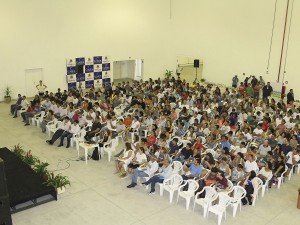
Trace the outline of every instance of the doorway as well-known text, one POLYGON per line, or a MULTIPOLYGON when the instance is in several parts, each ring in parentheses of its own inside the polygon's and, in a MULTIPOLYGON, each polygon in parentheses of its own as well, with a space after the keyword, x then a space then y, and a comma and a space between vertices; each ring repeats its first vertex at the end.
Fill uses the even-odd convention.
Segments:
POLYGON ((143 77, 143 72, 144 60, 142 59, 137 59, 133 60, 129 60, 115 61, 113 63, 113 77, 114 81, 117 80, 141 80, 143 77))
POLYGON ((38 93, 37 88, 36 90, 36 85, 38 85, 39 81, 42 80, 43 80, 43 69, 41 68, 35 68, 33 69, 25 69, 25 79, 26 91, 26 95, 28 98, 33 97, 38 93))

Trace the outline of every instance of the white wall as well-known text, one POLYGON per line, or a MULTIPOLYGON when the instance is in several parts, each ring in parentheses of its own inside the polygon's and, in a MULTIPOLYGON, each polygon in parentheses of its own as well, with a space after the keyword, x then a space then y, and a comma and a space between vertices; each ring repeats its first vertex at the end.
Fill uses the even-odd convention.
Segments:
MULTIPOLYGON (((102 54, 110 56, 112 61, 134 58, 143 58, 145 63, 144 70, 144 78, 155 78, 163 75, 166 68, 176 70, 176 56, 181 55, 197 55, 204 58, 203 77, 213 82, 230 83, 232 75, 244 73, 248 74, 263 75, 266 80, 275 81, 277 77, 283 26, 283 21, 285 14, 285 0, 278 1, 275 31, 269 74, 265 75, 271 33, 274 5, 275 0, 228 0, 224 1, 216 0, 172 0, 172 16, 170 20, 169 0, 88 0, 84 1, 74 0, 1 0, 0 15, 0 25, 1 29, 0 42, 1 81, 0 90, 6 85, 12 86, 16 94, 25 92, 25 86, 24 69, 43 68, 44 81, 52 91, 59 87, 66 88, 65 73, 65 59, 71 57, 90 56, 102 54)), ((296 88, 299 81, 298 52, 300 52, 300 6, 299 1, 295 0, 292 29, 290 40, 286 77, 289 81, 289 87, 296 88)))

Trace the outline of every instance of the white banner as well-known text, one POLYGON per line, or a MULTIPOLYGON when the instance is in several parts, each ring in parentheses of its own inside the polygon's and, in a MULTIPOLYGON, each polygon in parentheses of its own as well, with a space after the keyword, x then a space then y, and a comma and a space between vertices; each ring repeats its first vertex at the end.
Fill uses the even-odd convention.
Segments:
POLYGON ((89 73, 85 74, 85 81, 89 81, 94 80, 94 73, 89 73))
POLYGON ((110 71, 103 71, 102 74, 102 79, 110 78, 110 71))
POLYGON ((67 81, 68 83, 72 83, 76 82, 76 75, 72 74, 74 75, 67 75, 67 81))
POLYGON ((85 81, 80 81, 82 82, 77 82, 76 84, 77 88, 79 88, 79 84, 81 84, 81 88, 82 90, 85 89, 85 81))
POLYGON ((110 61, 109 57, 107 56, 103 56, 102 59, 102 64, 105 63, 109 63, 110 61))
POLYGON ((97 79, 99 80, 94 80, 94 86, 95 88, 99 88, 102 87, 102 79, 97 79))
POLYGON ((75 58, 70 58, 72 59, 67 59, 67 66, 69 66, 67 67, 76 66, 76 63, 75 58))
POLYGON ((93 59, 93 57, 86 57, 85 60, 85 65, 93 65, 94 64, 93 59))

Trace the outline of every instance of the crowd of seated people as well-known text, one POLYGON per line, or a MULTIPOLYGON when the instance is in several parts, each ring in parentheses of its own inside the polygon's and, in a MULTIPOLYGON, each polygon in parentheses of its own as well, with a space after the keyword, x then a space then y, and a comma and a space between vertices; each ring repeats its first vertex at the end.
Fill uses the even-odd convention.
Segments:
MULTIPOLYGON (((29 119, 42 110, 47 112, 42 128, 43 133, 47 123, 55 119, 63 121, 58 129, 47 143, 52 144, 60 138, 59 147, 63 145, 64 137, 67 137, 67 148, 71 137, 82 129, 87 130, 86 140, 93 139, 98 142, 100 147, 121 135, 126 147, 116 156, 116 173, 121 177, 132 176, 128 189, 136 186, 139 177, 147 178, 145 185, 151 185, 151 194, 155 193, 155 184, 169 178, 173 174, 172 162, 177 161, 184 165, 181 174, 184 180, 193 179, 199 179, 200 187, 214 184, 220 191, 227 190, 229 179, 235 185, 240 185, 245 187, 247 194, 243 204, 252 203, 251 196, 257 184, 256 178, 260 178, 263 183, 271 187, 284 172, 286 176, 300 160, 300 132, 299 128, 300 120, 300 109, 294 105, 294 98, 289 98, 287 104, 281 99, 277 102, 271 98, 270 83, 259 82, 253 78, 247 79, 235 88, 231 89, 227 88, 223 91, 217 86, 196 84, 190 85, 183 80, 173 78, 142 81, 138 81, 108 85, 98 90, 91 89, 82 95, 79 90, 75 90, 53 93, 46 92, 44 96, 36 96, 27 111, 22 114, 25 124, 29 125, 29 119), (253 90, 262 90, 262 96, 255 94, 253 90)), ((23 100, 18 100, 17 104, 11 107, 11 113, 14 114, 23 100)))

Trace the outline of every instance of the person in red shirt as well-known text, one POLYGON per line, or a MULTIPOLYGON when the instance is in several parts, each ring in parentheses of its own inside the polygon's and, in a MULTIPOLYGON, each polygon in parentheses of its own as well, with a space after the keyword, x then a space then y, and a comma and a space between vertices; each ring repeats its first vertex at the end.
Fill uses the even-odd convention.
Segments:
POLYGON ((147 137, 147 140, 146 145, 149 147, 153 146, 156 142, 156 137, 153 131, 150 131, 150 133, 147 137))
POLYGON ((216 185, 217 191, 221 192, 222 191, 228 191, 229 189, 228 185, 228 181, 225 176, 225 173, 222 171, 220 171, 217 175, 216 181, 216 185))
POLYGON ((202 151, 203 147, 202 141, 201 137, 198 137, 196 142, 193 146, 193 150, 196 151, 194 150, 198 150, 202 151))
POLYGON ((243 96, 244 96, 246 88, 243 82, 241 82, 240 85, 239 89, 239 93, 243 96))
POLYGON ((267 132, 269 126, 268 119, 266 118, 264 118, 263 121, 262 125, 261 123, 262 129, 265 133, 266 132, 267 132))

